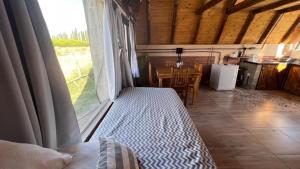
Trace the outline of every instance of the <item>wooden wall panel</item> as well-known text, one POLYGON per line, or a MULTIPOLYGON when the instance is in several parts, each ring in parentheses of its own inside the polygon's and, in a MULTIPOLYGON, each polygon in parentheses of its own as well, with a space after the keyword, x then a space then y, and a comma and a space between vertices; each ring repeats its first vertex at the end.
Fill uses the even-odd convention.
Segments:
POLYGON ((229 16, 224 28, 224 29, 219 41, 219 44, 233 44, 235 41, 240 31, 244 24, 249 12, 245 12, 243 11, 241 12, 235 13, 229 16))
POLYGON ((145 0, 143 1, 142 1, 139 12, 136 18, 135 28, 136 34, 136 43, 140 45, 145 44, 145 46, 148 42, 148 37, 147 23, 146 4, 146 0, 145 0))
POLYGON ((266 41, 267 44, 276 44, 280 43, 281 40, 284 35, 289 29, 292 25, 299 15, 300 13, 299 11, 294 11, 296 12, 291 12, 284 14, 280 21, 279 21, 277 25, 271 33, 266 41))
POLYGON ((149 5, 149 11, 151 26, 150 25, 151 35, 151 44, 169 44, 170 42, 172 19, 172 13, 174 4, 174 0, 150 0, 149 5))
POLYGON ((209 9, 202 14, 198 35, 196 39, 196 44, 212 44, 214 41, 216 34, 217 36, 218 29, 221 23, 222 18, 224 17, 223 15, 225 8, 224 10, 225 1, 223 1, 219 3, 214 7, 210 9, 209 9))
POLYGON ((258 40, 264 31, 267 27, 269 22, 271 21, 273 16, 274 16, 274 12, 263 12, 265 13, 256 14, 255 17, 249 27, 241 43, 244 44, 254 44, 258 42, 258 40))
POLYGON ((196 26, 196 22, 199 18, 199 16, 195 14, 195 13, 204 2, 206 0, 181 0, 178 9, 177 16, 174 42, 176 43, 174 44, 191 44, 193 39, 193 33, 195 32, 196 26))

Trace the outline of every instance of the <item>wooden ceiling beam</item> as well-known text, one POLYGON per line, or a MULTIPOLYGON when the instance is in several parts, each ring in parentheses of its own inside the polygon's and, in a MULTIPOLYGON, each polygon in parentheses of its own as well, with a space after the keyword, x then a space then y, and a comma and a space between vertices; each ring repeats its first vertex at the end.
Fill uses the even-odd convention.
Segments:
POLYGON ((226 12, 227 9, 233 6, 235 5, 233 4, 235 4, 237 0, 226 0, 225 9, 224 15, 222 19, 221 23, 218 29, 218 31, 216 35, 213 43, 216 44, 218 43, 223 31, 229 15, 226 12))
POLYGON ((264 32, 262 34, 260 38, 257 43, 259 43, 257 44, 265 43, 266 40, 271 33, 277 25, 277 24, 280 20, 282 17, 284 13, 280 12, 276 12, 271 21, 268 25, 264 32))
POLYGON ((227 14, 231 14, 239 11, 243 9, 245 9, 254 5, 263 1, 265 0, 245 0, 235 5, 231 8, 230 7, 227 11, 227 14))
POLYGON ((238 36, 235 41, 235 44, 239 44, 242 40, 247 31, 255 16, 255 12, 254 14, 252 11, 250 11, 244 24, 238 35, 238 36))
POLYGON ((176 25, 178 7, 180 2, 180 0, 174 0, 173 15, 172 19, 171 32, 171 36, 170 43, 173 44, 174 42, 175 35, 176 25))
POLYGON ((196 22, 196 26, 193 36, 192 43, 196 44, 194 43, 196 43, 199 31, 201 21, 202 17, 202 15, 198 16, 198 18, 196 22))
POLYGON ((300 10, 300 4, 298 5, 297 5, 290 7, 279 10, 279 12, 284 13, 293 12, 299 10, 300 10))
POLYGON ((201 7, 196 11, 196 14, 199 15, 197 20, 196 23, 196 29, 195 29, 192 41, 192 43, 196 43, 200 27, 201 20, 202 16, 202 13, 209 9, 210 8, 214 6, 223 0, 212 0, 208 2, 201 7))
POLYGON ((294 31, 297 27, 299 24, 300 26, 300 16, 298 16, 298 17, 289 29, 282 38, 281 41, 281 43, 285 42, 294 31))
POLYGON ((258 13, 265 12, 269 10, 272 10, 281 6, 286 5, 290 3, 296 2, 300 0, 280 0, 282 1, 277 1, 273 3, 266 5, 255 10, 252 12, 258 13))

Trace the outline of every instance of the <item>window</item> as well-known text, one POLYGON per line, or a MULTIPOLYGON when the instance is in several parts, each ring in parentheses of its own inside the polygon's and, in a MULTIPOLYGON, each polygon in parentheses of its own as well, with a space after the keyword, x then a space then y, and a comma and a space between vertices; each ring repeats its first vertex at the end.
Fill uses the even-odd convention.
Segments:
POLYGON ((84 131, 90 121, 94 118, 95 112, 99 112, 99 108, 101 105, 98 99, 96 89, 91 56, 87 30, 84 9, 82 0, 39 0, 40 5, 51 36, 60 65, 65 77, 71 97, 76 113, 77 119, 78 119, 81 131, 84 131))

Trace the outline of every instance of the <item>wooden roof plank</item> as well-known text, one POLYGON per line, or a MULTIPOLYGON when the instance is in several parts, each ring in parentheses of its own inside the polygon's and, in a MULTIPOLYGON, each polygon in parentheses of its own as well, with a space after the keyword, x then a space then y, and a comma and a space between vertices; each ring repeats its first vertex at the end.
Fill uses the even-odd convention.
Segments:
POLYGON ((235 44, 239 44, 242 40, 245 34, 249 27, 255 16, 255 13, 251 12, 253 11, 250 11, 244 24, 238 35, 238 36, 235 41, 235 44))
POLYGON ((196 11, 196 14, 200 15, 201 14, 208 9, 214 6, 220 2, 224 0, 212 0, 208 2, 201 7, 196 11))
POLYGON ((300 10, 300 5, 297 5, 290 7, 279 10, 278 10, 274 16, 266 29, 261 36, 258 42, 256 43, 260 44, 265 42, 265 41, 277 25, 277 24, 284 14, 284 13, 291 12, 298 10, 300 10))
POLYGON ((243 9, 247 8, 263 1, 265 0, 245 0, 235 5, 231 8, 227 10, 227 13, 230 14, 237 12, 243 9))
POLYGON ((226 10, 235 4, 237 0, 226 0, 225 9, 224 18, 223 16, 219 29, 218 27, 218 31, 214 40, 214 44, 217 44, 221 36, 226 23, 229 15, 226 12, 226 10))
POLYGON ((177 16, 178 10, 178 6, 180 2, 180 0, 174 0, 173 15, 172 20, 171 35, 170 44, 173 44, 174 42, 175 35, 176 25, 177 16))
POLYGON ((289 29, 282 38, 281 41, 282 43, 286 41, 292 33, 293 31, 294 33, 294 31, 299 24, 300 26, 300 16, 298 16, 298 17, 289 29))
POLYGON ((268 25, 264 32, 262 34, 260 38, 257 43, 260 44, 265 42, 265 41, 268 37, 272 31, 273 31, 277 24, 280 20, 282 17, 284 13, 280 12, 276 12, 271 21, 268 25))
POLYGON ((205 4, 200 8, 199 9, 196 13, 198 15, 200 15, 196 22, 196 27, 193 37, 193 43, 196 43, 199 31, 201 21, 202 15, 203 12, 219 3, 220 2, 223 0, 212 0, 210 1, 205 4))

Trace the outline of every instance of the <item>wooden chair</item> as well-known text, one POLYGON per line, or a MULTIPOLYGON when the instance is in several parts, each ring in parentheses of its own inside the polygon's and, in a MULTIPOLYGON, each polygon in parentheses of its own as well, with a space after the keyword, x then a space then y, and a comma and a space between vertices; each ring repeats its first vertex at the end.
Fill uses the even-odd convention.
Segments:
POLYGON ((193 105, 199 91, 199 85, 201 80, 202 74, 196 73, 197 74, 192 74, 191 73, 190 78, 191 76, 190 81, 188 85, 188 92, 191 92, 193 97, 192 98, 192 103, 193 105))
POLYGON ((153 77, 153 68, 151 63, 149 60, 148 67, 148 79, 150 87, 157 87, 158 85, 158 83, 156 82, 154 82, 153 77))
POLYGON ((194 102, 199 91, 199 87, 202 75, 202 64, 200 64, 196 63, 195 65, 194 63, 194 74, 190 74, 190 77, 188 87, 188 93, 191 92, 193 97, 192 98, 192 104, 194 104, 194 102))
POLYGON ((197 63, 193 65, 195 66, 194 67, 195 73, 202 73, 202 68, 203 68, 202 64, 197 63))
POLYGON ((184 105, 186 105, 187 101, 188 83, 189 77, 188 79, 189 74, 189 70, 186 68, 177 69, 175 68, 171 68, 172 70, 173 78, 171 80, 171 86, 179 95, 183 100, 184 101, 184 105))

